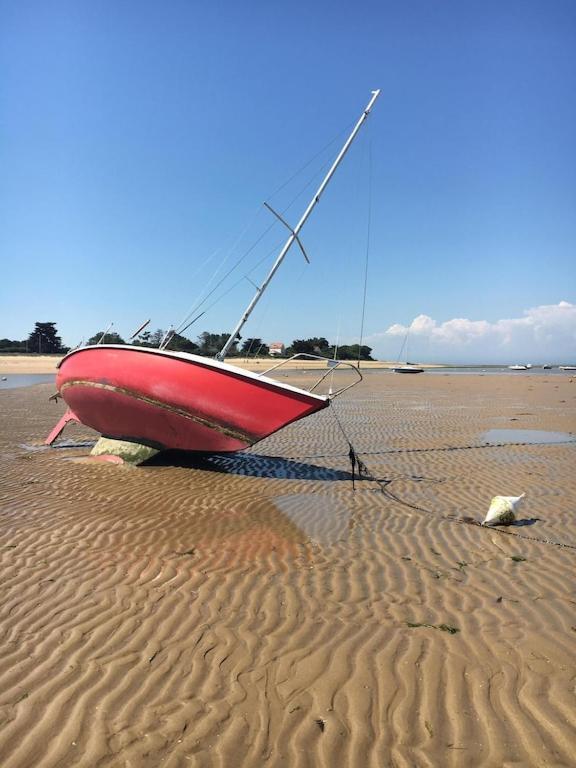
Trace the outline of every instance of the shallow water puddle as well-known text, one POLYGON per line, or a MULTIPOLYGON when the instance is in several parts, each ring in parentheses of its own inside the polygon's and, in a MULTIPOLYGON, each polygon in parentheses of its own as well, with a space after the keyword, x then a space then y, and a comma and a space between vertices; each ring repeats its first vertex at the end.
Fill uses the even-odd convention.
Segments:
POLYGON ((481 436, 484 443, 518 443, 547 444, 571 442, 576 442, 576 435, 568 432, 561 432, 540 430, 522 429, 490 429, 481 436))
POLYGON ((0 389, 8 389, 31 386, 38 383, 55 382, 55 374, 7 374, 0 377, 0 389))

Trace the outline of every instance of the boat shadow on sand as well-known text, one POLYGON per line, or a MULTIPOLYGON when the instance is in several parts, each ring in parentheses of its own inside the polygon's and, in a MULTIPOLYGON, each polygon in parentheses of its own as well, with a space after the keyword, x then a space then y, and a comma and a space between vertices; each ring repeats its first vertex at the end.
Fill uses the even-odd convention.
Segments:
MULTIPOLYGON (((271 456, 245 452, 229 453, 206 453, 175 450, 164 450, 139 465, 143 467, 173 467, 195 469, 225 474, 263 478, 328 481, 353 481, 353 474, 349 471, 317 465, 277 456, 271 456)), ((95 440, 63 440, 53 444, 52 449, 87 448, 94 448, 95 440)), ((24 445, 27 451, 46 450, 46 445, 24 445)), ((368 479, 356 472, 354 476, 355 482, 368 479)))
MULTIPOLYGON (((247 453, 222 454, 175 451, 163 451, 141 465, 146 467, 163 466, 189 468, 226 474, 264 478, 304 480, 335 481, 352 481, 352 473, 348 471, 301 462, 281 457, 247 453)), ((360 480, 356 474, 355 481, 360 480)))

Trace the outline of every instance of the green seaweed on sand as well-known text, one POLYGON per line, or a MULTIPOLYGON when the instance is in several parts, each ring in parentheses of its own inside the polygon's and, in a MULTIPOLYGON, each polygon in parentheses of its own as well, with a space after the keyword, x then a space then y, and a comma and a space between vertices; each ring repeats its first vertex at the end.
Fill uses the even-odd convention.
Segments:
POLYGON ((459 632, 459 628, 454 627, 450 625, 444 623, 437 625, 426 623, 422 623, 406 622, 406 625, 411 628, 417 628, 422 627, 438 629, 453 635, 459 632))
POLYGON ((510 559, 515 562, 524 562, 527 560, 524 557, 515 555, 516 556, 511 556, 511 558, 510 559))
POLYGON ((460 631, 459 628, 454 627, 443 623, 444 624, 437 625, 436 628, 440 630, 448 633, 452 635, 457 633, 460 631))

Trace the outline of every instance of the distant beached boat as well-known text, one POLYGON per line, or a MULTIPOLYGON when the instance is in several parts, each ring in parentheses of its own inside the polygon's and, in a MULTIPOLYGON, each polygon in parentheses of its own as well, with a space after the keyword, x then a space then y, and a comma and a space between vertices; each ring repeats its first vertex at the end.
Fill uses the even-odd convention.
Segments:
POLYGON ((397 365, 392 368, 393 372, 403 374, 415 374, 424 372, 424 368, 409 362, 409 353, 408 348, 409 342, 410 328, 407 329, 399 354, 397 365), (399 362, 403 355, 404 349, 406 354, 406 363, 399 362))
MULTIPOLYGON (((332 399, 351 385, 325 395, 288 385, 265 375, 279 366, 259 374, 225 363, 224 359, 239 337, 242 328, 290 249, 295 242, 307 258, 299 238, 300 232, 371 110, 380 92, 376 90, 294 229, 265 202, 266 207, 289 229, 290 234, 267 276, 257 290, 226 343, 214 359, 166 349, 172 336, 168 334, 157 349, 135 345, 98 344, 73 350, 59 362, 56 383, 58 392, 70 408, 47 437, 46 443, 51 444, 71 420, 97 430, 105 438, 148 446, 154 449, 175 449, 206 452, 229 452, 244 449, 293 422, 327 407, 332 399)), ((319 384, 332 369, 328 369, 312 389, 319 384)), ((330 365, 352 365, 338 361, 330 365)), ((359 381, 363 377, 355 367, 359 381)))
POLYGON ((569 365, 567 366, 559 366, 560 370, 569 371, 576 371, 576 366, 573 366, 569 365))
POLYGON ((393 368, 393 372, 397 373, 406 374, 413 374, 420 373, 424 372, 424 368, 409 364, 397 366, 393 368))
POLYGON ((512 365, 508 366, 509 370, 520 371, 528 370, 528 366, 526 365, 522 365, 518 364, 516 365, 512 365))

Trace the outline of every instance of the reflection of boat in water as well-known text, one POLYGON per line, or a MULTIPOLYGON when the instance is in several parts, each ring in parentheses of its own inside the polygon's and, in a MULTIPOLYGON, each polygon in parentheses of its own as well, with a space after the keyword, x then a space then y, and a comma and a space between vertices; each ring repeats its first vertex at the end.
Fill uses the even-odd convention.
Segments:
MULTIPOLYGON (((215 359, 166 349, 170 339, 165 340, 158 349, 134 345, 94 345, 73 350, 60 361, 56 382, 58 391, 70 408, 46 440, 52 443, 69 421, 77 421, 100 432, 104 437, 159 449, 217 452, 236 451, 247 447, 291 423, 326 407, 331 399, 348 387, 327 395, 318 394, 280 382, 263 374, 255 374, 224 362, 225 357, 236 342, 244 325, 294 242, 303 250, 299 234, 368 115, 379 94, 374 91, 370 100, 298 223, 294 229, 266 203, 267 208, 289 229, 290 234, 267 276, 256 292, 228 340, 215 359)), ((351 365, 337 361, 336 365, 351 365)))

